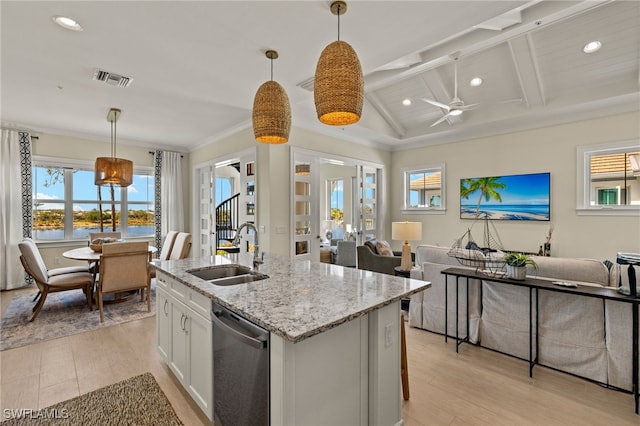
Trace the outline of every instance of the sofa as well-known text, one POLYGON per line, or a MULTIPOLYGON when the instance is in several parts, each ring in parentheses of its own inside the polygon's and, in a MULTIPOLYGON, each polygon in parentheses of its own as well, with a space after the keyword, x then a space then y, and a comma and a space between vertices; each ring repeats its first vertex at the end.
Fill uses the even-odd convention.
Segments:
MULTIPOLYGON (((622 389, 631 390, 632 361, 631 329, 632 313, 630 304, 577 295, 540 290, 538 303, 539 309, 538 360, 539 364, 622 389)), ((470 280, 469 297, 469 341, 522 359, 529 359, 529 288, 483 280, 470 280)), ((444 303, 445 281, 441 271, 451 267, 463 268, 456 258, 448 256, 450 248, 426 245, 416 247, 415 261, 417 268, 411 272, 411 277, 432 282, 431 288, 412 296, 409 311, 409 326, 444 334, 445 307, 444 303)), ((532 256, 538 268, 528 267, 528 275, 540 279, 578 282, 582 285, 604 287, 617 283, 616 267, 610 269, 600 260, 532 256)), ((448 289, 448 335, 455 335, 455 284, 450 277, 448 289)), ((466 280, 460 280, 459 329, 460 337, 466 336, 465 286, 466 280)))

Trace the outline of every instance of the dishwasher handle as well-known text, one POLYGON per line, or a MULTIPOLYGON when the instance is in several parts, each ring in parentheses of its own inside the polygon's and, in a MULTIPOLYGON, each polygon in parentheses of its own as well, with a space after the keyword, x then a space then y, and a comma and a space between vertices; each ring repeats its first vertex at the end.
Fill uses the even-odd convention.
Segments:
POLYGON ((226 323, 227 320, 222 316, 222 312, 214 309, 211 313, 211 318, 215 325, 221 328, 228 333, 232 334, 236 338, 242 342, 258 349, 262 349, 267 347, 267 340, 257 339, 251 336, 245 334, 238 330, 237 330, 226 323))

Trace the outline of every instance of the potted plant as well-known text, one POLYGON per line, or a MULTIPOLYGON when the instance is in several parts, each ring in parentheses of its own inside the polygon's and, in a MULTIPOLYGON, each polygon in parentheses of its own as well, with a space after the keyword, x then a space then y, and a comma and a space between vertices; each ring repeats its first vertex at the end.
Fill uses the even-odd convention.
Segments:
POLYGON ((522 253, 510 252, 505 255, 505 259, 507 272, 507 277, 518 280, 524 280, 526 276, 526 265, 531 265, 537 267, 535 261, 530 257, 522 253))

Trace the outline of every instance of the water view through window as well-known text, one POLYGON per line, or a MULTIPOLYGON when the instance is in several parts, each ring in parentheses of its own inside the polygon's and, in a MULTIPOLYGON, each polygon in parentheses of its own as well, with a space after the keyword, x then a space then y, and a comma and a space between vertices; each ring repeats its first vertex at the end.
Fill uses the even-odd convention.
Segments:
POLYGON ((152 236, 154 232, 154 175, 134 174, 132 185, 126 188, 103 186, 95 187, 93 170, 42 166, 38 165, 32 169, 33 189, 33 238, 40 241, 49 241, 71 239, 86 239, 90 232, 100 232, 101 218, 104 232, 111 231, 115 217, 115 230, 122 232, 123 236, 152 236))

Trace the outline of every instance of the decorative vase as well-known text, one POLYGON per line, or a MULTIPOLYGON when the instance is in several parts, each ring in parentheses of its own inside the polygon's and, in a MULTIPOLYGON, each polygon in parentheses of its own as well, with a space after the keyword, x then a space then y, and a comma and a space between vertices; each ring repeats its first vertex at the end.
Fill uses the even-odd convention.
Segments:
POLYGON ((507 276, 512 279, 517 280, 524 280, 526 277, 526 267, 524 266, 516 266, 506 265, 507 272, 507 276))

